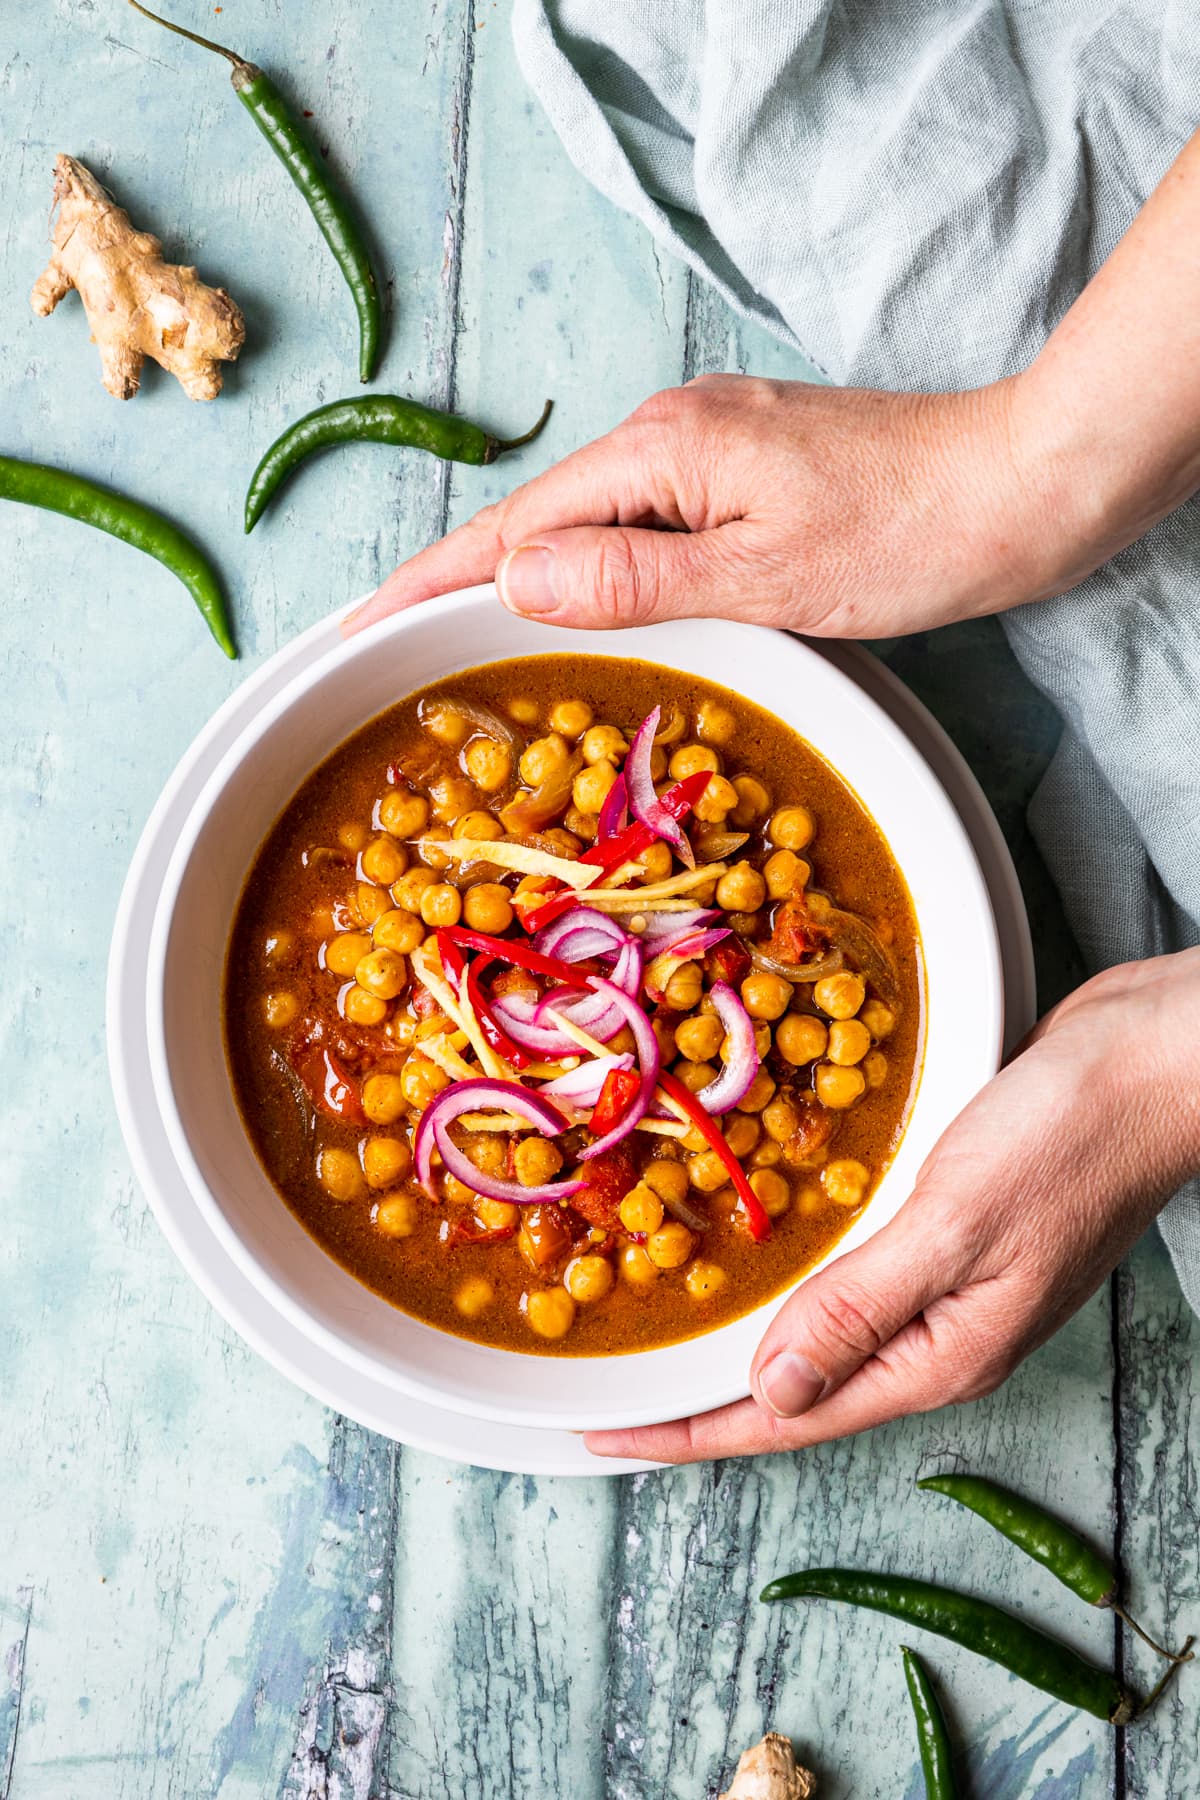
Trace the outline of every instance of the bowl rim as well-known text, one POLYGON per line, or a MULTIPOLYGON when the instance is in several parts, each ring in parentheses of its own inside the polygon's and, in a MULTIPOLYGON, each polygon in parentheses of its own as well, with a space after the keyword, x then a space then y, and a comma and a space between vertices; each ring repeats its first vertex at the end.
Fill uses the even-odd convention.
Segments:
MULTIPOLYGON (((249 1248, 210 1189, 193 1149, 173 1092, 164 1011, 166 961, 174 912, 198 840, 236 769, 244 765, 278 722, 316 689, 347 658, 404 635, 416 616, 449 621, 483 603, 496 604, 494 584, 483 582, 383 620, 356 639, 338 641, 292 675, 239 730, 210 773, 184 818, 163 878, 148 946, 147 1027, 153 1087, 171 1149, 190 1194, 223 1248, 271 1305, 334 1358, 421 1401, 457 1412, 511 1424, 592 1429, 650 1424, 674 1415, 669 1402, 648 1398, 639 1405, 626 1399, 617 1407, 576 1406, 554 1410, 464 1395, 395 1366, 384 1366, 310 1311, 249 1248)), ((975 850, 955 807, 924 756, 872 695, 793 633, 727 620, 704 620, 703 625, 757 640, 767 636, 783 638, 791 651, 820 661, 823 676, 869 713, 956 843, 962 875, 970 882, 983 962, 980 990, 988 1008, 971 1041, 977 1050, 971 1091, 985 1083, 1000 1065, 1003 1028, 1003 971, 994 908, 975 850)), ((558 1366, 618 1364, 712 1340, 756 1320, 758 1337, 803 1281, 858 1245, 858 1227, 871 1214, 869 1206, 815 1265, 762 1304, 707 1331, 652 1350, 558 1359, 558 1366)), ((746 1365, 735 1364, 726 1382, 705 1395, 705 1410, 747 1397, 746 1365)), ((494 1357, 546 1361, 546 1354, 480 1344, 405 1313, 427 1331, 472 1344, 494 1357)), ((450 655, 445 672, 481 665, 478 658, 450 655)), ((606 633, 594 633, 596 655, 614 655, 606 633)), ((898 1206, 862 1236, 864 1242, 893 1217, 898 1206)), ((907 1123, 916 1115, 921 1092, 918 1080, 907 1123)), ((817 753, 852 787, 817 744, 817 753)), ((381 1306, 391 1304, 364 1287, 381 1306)), ((351 1281, 358 1279, 333 1259, 351 1281)))

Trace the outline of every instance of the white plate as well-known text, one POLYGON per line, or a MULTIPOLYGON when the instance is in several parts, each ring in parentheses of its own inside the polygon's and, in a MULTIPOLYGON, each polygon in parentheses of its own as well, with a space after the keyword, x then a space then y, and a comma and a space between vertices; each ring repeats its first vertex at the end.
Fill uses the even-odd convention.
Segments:
MULTIPOLYGON (((442 1411, 355 1366, 281 1315, 238 1267, 190 1195, 158 1113, 145 1102, 152 1091, 147 1031, 145 943, 182 824, 212 773, 243 729, 293 678, 338 645, 337 621, 329 618, 293 642, 252 676, 211 720, 179 765, 155 807, 134 858, 119 908, 109 972, 109 1039, 112 1076, 121 1124, 135 1169, 169 1241, 208 1298, 249 1343, 313 1395, 371 1427, 417 1447, 484 1466, 534 1473, 615 1474, 650 1465, 631 1463, 596 1465, 574 1433, 506 1424, 442 1411)), ((987 881, 1004 948, 1006 1040, 1011 1045, 1033 1019, 1032 958, 1027 925, 1012 864, 983 795, 952 746, 919 703, 876 662, 851 646, 817 647, 889 712, 935 769, 960 812, 987 881)))

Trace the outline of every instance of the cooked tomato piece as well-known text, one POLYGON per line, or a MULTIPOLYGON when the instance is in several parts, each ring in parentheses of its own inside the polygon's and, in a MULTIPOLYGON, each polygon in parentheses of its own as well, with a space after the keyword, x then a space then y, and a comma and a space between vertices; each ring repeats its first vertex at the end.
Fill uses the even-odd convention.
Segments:
POLYGON ((734 939, 726 939, 708 951, 703 958, 703 970, 710 983, 720 980, 735 988, 740 986, 751 968, 751 957, 734 939))
POLYGON ((809 1161, 823 1149, 831 1137, 835 1121, 834 1116, 811 1094, 794 1095, 800 1120, 797 1130, 784 1142, 782 1155, 785 1161, 794 1165, 800 1165, 809 1161))
POLYGON ((466 1245, 482 1245, 498 1243, 511 1239, 516 1233, 517 1227, 512 1225, 489 1229, 473 1216, 445 1221, 440 1240, 447 1248, 452 1249, 466 1245))
POLYGON ((632 1148, 626 1143, 622 1143, 581 1165, 579 1171, 588 1185, 570 1198, 570 1207, 591 1225, 606 1230, 615 1230, 619 1225, 619 1205, 625 1194, 636 1184, 636 1170, 632 1148))
POLYGON ((612 1069, 605 1078, 590 1121, 590 1131, 595 1138, 604 1136, 618 1125, 640 1089, 641 1077, 633 1070, 612 1069))
POLYGON ((774 916, 772 933, 767 945, 768 952, 781 962, 798 963, 827 945, 828 933, 810 917, 804 895, 793 895, 784 900, 777 908, 774 916))
POLYGON ((543 1269, 566 1255, 572 1248, 571 1232, 565 1215, 557 1203, 529 1205, 523 1208, 518 1238, 519 1247, 527 1262, 535 1269, 543 1269))
POLYGON ((294 1070, 317 1110, 329 1117, 355 1124, 366 1125, 366 1117, 361 1105, 357 1086, 344 1066, 323 1043, 302 1039, 292 1052, 291 1061, 294 1070))

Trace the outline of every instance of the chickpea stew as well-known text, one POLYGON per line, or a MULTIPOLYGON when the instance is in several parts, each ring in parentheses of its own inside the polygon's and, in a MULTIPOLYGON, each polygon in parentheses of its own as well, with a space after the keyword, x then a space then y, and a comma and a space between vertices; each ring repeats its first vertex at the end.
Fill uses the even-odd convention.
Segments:
POLYGON ((924 1008, 918 933, 908 890, 881 834, 856 797, 810 745, 770 713, 712 683, 639 661, 553 654, 461 672, 391 707, 338 748, 295 794, 258 853, 234 921, 226 972, 225 1027, 232 1081, 247 1130, 279 1195, 328 1254, 384 1299, 440 1328, 510 1350, 593 1355, 644 1350, 709 1330, 760 1305, 824 1256, 865 1205, 901 1139, 919 1072, 924 1008))

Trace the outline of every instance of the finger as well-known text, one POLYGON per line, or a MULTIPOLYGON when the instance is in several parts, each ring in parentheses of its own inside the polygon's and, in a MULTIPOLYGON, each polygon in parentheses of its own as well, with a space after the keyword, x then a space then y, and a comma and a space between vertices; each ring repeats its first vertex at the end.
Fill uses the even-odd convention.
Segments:
POLYGON ((650 429, 627 422, 514 491, 396 569, 366 603, 341 622, 347 637, 385 616, 455 589, 491 579, 504 554, 543 532, 576 525, 649 521, 672 525, 683 523, 662 442, 652 454, 649 445, 650 429))
POLYGON ((826 1400, 930 1304, 948 1293, 968 1277, 971 1259, 959 1249, 960 1235, 943 1227, 942 1210, 918 1191, 885 1230, 801 1284, 766 1331, 751 1367, 751 1393, 764 1408, 782 1418, 797 1418, 826 1400))

